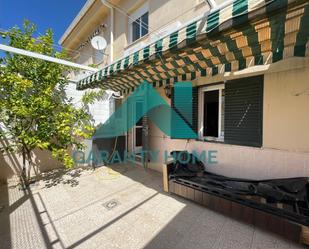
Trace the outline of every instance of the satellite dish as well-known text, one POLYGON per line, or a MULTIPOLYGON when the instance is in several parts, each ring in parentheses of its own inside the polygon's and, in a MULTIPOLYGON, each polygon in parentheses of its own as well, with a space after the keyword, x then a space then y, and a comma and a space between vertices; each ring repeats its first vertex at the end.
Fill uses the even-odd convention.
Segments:
POLYGON ((94 49, 99 50, 104 50, 106 48, 107 44, 106 40, 101 36, 96 36, 91 39, 91 44, 94 49))

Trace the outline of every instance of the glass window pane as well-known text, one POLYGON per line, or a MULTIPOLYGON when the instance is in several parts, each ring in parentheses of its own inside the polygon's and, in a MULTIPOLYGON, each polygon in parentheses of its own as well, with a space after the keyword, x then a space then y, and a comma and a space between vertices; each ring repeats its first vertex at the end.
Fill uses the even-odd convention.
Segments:
POLYGON ((142 126, 143 124, 143 117, 142 119, 143 115, 143 102, 136 102, 136 118, 141 118, 137 121, 136 126, 142 126))
POLYGON ((141 146, 142 146, 142 140, 143 132, 143 128, 135 128, 135 145, 136 147, 141 146))
POLYGON ((135 20, 132 24, 132 41, 134 41, 140 38, 140 19, 135 20))
POLYGON ((144 14, 141 18, 141 36, 143 36, 147 34, 148 34, 148 30, 149 18, 148 12, 144 14))
POLYGON ((214 137, 218 137, 218 132, 219 108, 219 90, 215 90, 211 91, 206 91, 204 94, 204 118, 203 122, 204 124, 204 128, 203 135, 205 136, 214 137))

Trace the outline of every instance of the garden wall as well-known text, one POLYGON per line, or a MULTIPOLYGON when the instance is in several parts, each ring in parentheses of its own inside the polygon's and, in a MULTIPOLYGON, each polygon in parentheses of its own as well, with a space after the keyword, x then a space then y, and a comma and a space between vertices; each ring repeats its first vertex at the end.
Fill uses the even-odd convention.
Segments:
MULTIPOLYGON (((22 158, 19 156, 13 153, 9 153, 5 154, 0 153, 0 181, 4 181, 9 178, 10 178, 16 174, 20 174, 19 173, 22 167, 22 158)), ((35 150, 34 152, 35 156, 34 157, 34 161, 39 167, 40 172, 42 172, 57 168, 63 167, 61 163, 54 159, 49 151, 35 150)), ((1 140, 0 141, 0 147, 1 147, 6 143, 8 142, 1 140)))

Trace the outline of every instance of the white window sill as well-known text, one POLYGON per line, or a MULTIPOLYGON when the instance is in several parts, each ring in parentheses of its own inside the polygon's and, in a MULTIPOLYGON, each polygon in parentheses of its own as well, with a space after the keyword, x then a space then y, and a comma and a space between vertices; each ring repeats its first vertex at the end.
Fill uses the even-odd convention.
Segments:
MULTIPOLYGON (((125 47, 124 50, 125 51, 129 49, 142 42, 146 42, 145 41, 148 40, 149 36, 149 33, 147 33, 147 34, 141 37, 133 42, 132 42, 125 47)), ((146 45, 148 43, 145 43, 145 44, 146 45)))
POLYGON ((220 138, 216 137, 201 137, 200 136, 199 141, 208 142, 212 142, 223 143, 224 141, 224 137, 218 137, 220 138))

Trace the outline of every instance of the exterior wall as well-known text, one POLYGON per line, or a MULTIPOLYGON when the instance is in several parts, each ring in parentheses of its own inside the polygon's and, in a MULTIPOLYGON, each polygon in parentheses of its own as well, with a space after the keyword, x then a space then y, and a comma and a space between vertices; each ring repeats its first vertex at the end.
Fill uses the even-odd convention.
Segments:
MULTIPOLYGON (((21 171, 22 167, 22 159, 19 155, 11 153, 4 154, 0 153, 0 182, 10 178, 15 175, 19 175, 21 171)), ((34 162, 39 166, 39 170, 40 172, 44 172, 50 170, 63 167, 61 163, 54 159, 49 151, 35 150, 34 153, 34 162)), ((6 141, 0 140, 0 145, 6 141)), ((32 176, 34 174, 33 170, 32 172, 32 176)))
MULTIPOLYGON (((149 149, 164 151, 183 150, 218 150, 217 165, 206 166, 209 171, 229 176, 256 179, 277 178, 299 176, 309 176, 309 134, 306 130, 309 124, 308 113, 306 109, 309 103, 308 93, 309 85, 306 79, 309 75, 309 59, 294 58, 271 65, 254 67, 237 72, 211 77, 202 77, 193 82, 197 85, 203 85, 238 78, 264 74, 263 146, 262 148, 255 148, 217 143, 203 142, 192 140, 185 140, 171 139, 163 134, 154 124, 149 123, 149 149)), ((178 20, 182 25, 204 13, 210 8, 206 3, 197 4, 197 0, 180 1, 176 0, 149 0, 149 34, 133 43, 129 43, 129 18, 118 10, 114 11, 114 60, 124 57, 125 51, 133 50, 158 38, 158 34, 162 34, 162 29, 172 27, 178 20)), ((104 31, 103 35, 109 44, 105 52, 110 54, 110 26, 109 9, 96 0, 69 37, 62 45, 74 49, 89 36, 94 28, 102 23, 106 23, 107 27, 104 31)), ((142 0, 110 0, 126 13, 131 14, 146 2, 142 0)), ((152 168, 161 171, 164 156, 161 152, 159 156, 159 162, 148 164, 152 168)), ((132 129, 128 134, 128 149, 132 150, 132 129)), ((84 58, 80 56, 79 63, 92 64, 91 58, 84 58)), ((91 54, 92 47, 87 46, 81 52, 91 54)), ((163 88, 157 90, 165 97, 163 88)), ((104 61, 99 67, 103 67, 108 62, 104 61)), ((215 0, 219 5, 223 0, 215 0)))
POLYGON ((266 84, 264 86, 265 90, 264 101, 264 147, 293 151, 309 152, 309 134, 308 130, 309 124, 309 80, 309 69, 296 69, 296 70, 265 74, 265 80, 266 84))
MULTIPOLYGON (((89 37, 100 24, 104 24, 106 27, 102 29, 100 34, 99 35, 104 37, 107 42, 107 46, 105 50, 100 52, 102 53, 101 60, 98 66, 101 68, 109 63, 110 57, 110 44, 111 38, 110 33, 111 25, 111 21, 109 16, 105 16, 105 17, 95 20, 94 22, 99 24, 91 26, 84 34, 83 34, 79 40, 80 42, 72 49, 74 50, 89 37)), ((75 60, 78 63, 86 65, 95 64, 94 57, 96 51, 95 50, 92 46, 90 42, 89 43, 79 50, 79 54, 77 51, 73 53, 77 56, 75 60)))
MULTIPOLYGON (((105 123, 105 122, 109 117, 112 113, 113 110, 110 107, 112 101, 111 100, 103 99, 105 100, 95 101, 95 103, 89 105, 89 111, 93 117, 94 119, 94 125, 99 125, 105 123)), ((82 91, 77 91, 76 89, 76 85, 73 83, 71 83, 66 90, 67 96, 68 98, 72 98, 73 100, 73 104, 78 108, 82 107, 81 106, 81 101, 84 94, 84 92, 82 91)), ((92 91, 98 91, 96 90, 89 90, 92 91)))
MULTIPOLYGON (((182 1, 180 5, 178 0, 112 0, 109 2, 118 7, 114 9, 114 30, 113 34, 114 38, 114 43, 113 47, 114 53, 114 61, 124 56, 124 51, 133 47, 137 47, 142 44, 147 45, 145 44, 159 38, 160 30, 173 26, 177 22, 183 24, 203 14, 210 9, 209 8, 205 1, 191 0, 182 1), (149 8, 149 34, 131 44, 129 40, 129 17, 125 13, 131 14, 145 3, 147 3, 149 8)), ((96 0, 93 4, 87 11, 82 19, 75 27, 71 33, 62 43, 63 46, 69 49, 76 49, 93 31, 96 27, 103 23, 106 24, 106 28, 104 29, 103 36, 106 40, 108 44, 105 52, 110 55, 110 34, 111 30, 110 15, 110 10, 102 4, 100 0, 96 0)), ((87 63, 91 64, 91 59, 81 57, 77 61, 81 63, 87 63)), ((81 53, 90 54, 92 49, 90 45, 88 47, 80 50, 81 53)))
MULTIPOLYGON (((306 128, 309 124, 308 108, 309 104, 308 90, 309 88, 308 78, 309 74, 308 59, 293 58, 288 60, 279 62, 270 66, 264 66, 249 68, 240 72, 218 75, 212 78, 201 78, 193 82, 197 85, 207 84, 242 77, 246 77, 259 74, 264 74, 263 147, 257 148, 191 140, 171 139, 163 134, 154 124, 149 124, 149 149, 154 150, 160 150, 159 161, 150 163, 148 167, 161 171, 165 158, 163 151, 184 150, 200 152, 204 150, 217 150, 217 164, 206 165, 208 171, 232 177, 255 179, 282 178, 305 176, 309 176, 309 133, 306 128)), ((159 92, 164 97, 164 91, 160 87, 159 92)))
MULTIPOLYGON (((123 0, 117 4, 121 9, 125 11, 130 15, 136 10, 144 4, 148 2, 149 14, 149 34, 130 44, 129 35, 129 18, 122 13, 116 10, 115 13, 114 53, 114 59, 117 60, 124 56, 126 50, 131 50, 138 49, 138 47, 152 42, 158 39, 158 35, 164 34, 163 30, 170 32, 175 26, 176 21, 181 26, 195 18, 202 15, 209 10, 209 6, 204 2, 197 4, 198 0, 192 0, 182 1, 180 5, 178 0, 155 0, 157 1, 150 0, 146 1, 140 0, 123 0)), ((132 151, 133 145, 133 131, 132 129, 128 131, 128 136, 127 147, 129 151, 132 151)))
MULTIPOLYGON (((70 52, 73 59, 77 64, 90 65, 96 64, 98 68, 102 68, 110 63, 110 59, 111 23, 108 8, 103 6, 101 1, 93 1, 93 3, 79 23, 73 30, 73 31, 66 40, 61 44, 70 52), (92 47, 90 42, 88 43, 77 51, 77 48, 89 38, 98 27, 103 24, 106 26, 104 27, 99 35, 103 36, 107 42, 107 46, 105 50, 99 52, 99 63, 96 63, 95 59, 97 51, 92 47)), ((95 125, 103 124, 111 114, 110 101, 97 101, 93 104, 89 105, 89 109, 94 119, 95 125)), ((76 90, 76 85, 73 83, 69 85, 66 91, 68 97, 73 98, 74 106, 80 107, 82 97, 85 92, 76 90)), ((92 73, 82 70, 78 70, 71 73, 69 77, 77 81, 92 73)), ((97 91, 91 89, 85 91, 97 91)))
MULTIPOLYGON (((121 58, 131 51, 139 48, 158 39, 158 35, 166 35, 174 29, 179 27, 175 26, 175 22, 178 25, 183 25, 195 18, 202 15, 209 10, 209 6, 203 1, 192 0, 182 1, 181 5, 178 0, 122 0, 118 1, 109 1, 118 8, 114 8, 114 27, 113 34, 114 38, 113 47, 113 57, 114 61, 121 58), (145 4, 148 4, 149 16, 149 33, 138 40, 130 44, 129 36, 129 16, 140 7, 145 4)), ((104 58, 103 62, 97 66, 102 69, 111 60, 110 56, 111 52, 111 29, 110 10, 98 0, 96 0, 88 10, 69 36, 62 45, 70 49, 75 49, 92 34, 93 30, 103 22, 106 26, 101 34, 106 40, 108 45, 104 52, 107 54, 104 58)), ((106 103, 98 103, 91 107, 96 123, 107 119, 112 111, 106 103)), ((80 55, 75 58, 76 62, 88 65, 94 63, 92 56, 94 50, 89 43, 80 50, 80 55)), ((67 90, 68 95, 74 99, 77 104, 81 98, 81 93, 75 90, 73 86, 67 90)), ((133 147, 132 130, 128 131, 128 141, 127 146, 130 151, 133 147)), ((80 72, 75 75, 76 79, 82 78, 86 76, 87 72, 80 72)))
MULTIPOLYGON (((110 105, 109 101, 97 101, 93 104, 89 105, 90 112, 93 116, 95 125, 98 125, 103 123, 107 120, 110 115, 110 105)), ((101 55, 100 56, 101 61, 97 66, 101 68, 108 64, 110 59, 108 54, 110 50, 110 18, 105 17, 100 20, 94 21, 99 25, 103 23, 105 24, 107 28, 103 29, 100 35, 104 36, 108 43, 107 47, 104 51, 100 51, 101 55)), ((75 62, 85 65, 89 65, 96 64, 94 58, 97 51, 93 49, 90 43, 79 50, 79 53, 75 52, 71 55, 75 57, 75 62)), ((82 97, 85 92, 76 90, 76 85, 73 83, 69 85, 66 91, 68 97, 73 98, 74 106, 80 107, 82 97)), ((70 78, 77 80, 82 79, 92 72, 78 70, 70 74, 70 78)), ((89 27, 88 32, 85 32, 84 36, 78 40, 82 43, 90 36, 97 26, 93 25, 94 26, 89 27)), ((89 91, 97 91, 95 90, 86 90, 89 91)))
MULTIPOLYGON (((114 27, 113 34, 114 38, 113 47, 113 61, 114 61, 124 56, 126 51, 128 52, 132 49, 136 49, 141 46, 158 39, 158 33, 162 34, 162 29, 168 28, 167 31, 172 32, 169 29, 173 28, 176 21, 183 25, 187 22, 201 15, 209 10, 209 6, 203 1, 191 0, 182 1, 181 5, 178 0, 119 0, 109 1, 118 8, 114 8, 114 27), (129 40, 129 18, 125 13, 131 14, 145 3, 149 6, 149 33, 145 36, 131 44, 129 40)), ((105 54, 102 58, 102 62, 98 64, 98 68, 102 68, 111 62, 111 35, 112 27, 109 8, 102 4, 100 0, 95 0, 68 37, 63 41, 62 45, 68 49, 73 51, 72 56, 77 63, 89 65, 94 63, 93 56, 95 51, 89 43, 78 51, 74 51, 79 47, 79 45, 89 38, 95 29, 102 24, 106 24, 101 34, 106 40, 108 45, 104 52, 105 54)), ((89 107, 92 113, 96 124, 103 123, 110 116, 111 112, 109 103, 105 102, 99 102, 89 107)), ((67 89, 68 96, 72 97, 77 105, 80 101, 83 93, 76 90, 73 84, 67 89)), ((70 75, 71 78, 78 80, 85 77, 90 72, 78 71, 70 75)))
POLYGON ((115 18, 114 51, 115 60, 124 56, 124 51, 127 49, 133 49, 138 47, 142 42, 145 45, 156 40, 161 33, 162 29, 171 28, 174 26, 175 22, 179 22, 179 24, 183 24, 203 14, 210 9, 206 3, 197 4, 198 0, 190 0, 182 1, 180 5, 178 0, 150 0, 146 1, 140 0, 123 0, 118 3, 119 7, 130 15, 141 6, 145 3, 148 3, 149 11, 149 33, 140 39, 130 44, 129 37, 129 18, 122 13, 116 10, 115 13, 115 18))
MULTIPOLYGON (((60 41, 62 46, 68 49, 76 49, 81 43, 85 41, 90 34, 102 23, 108 22, 107 17, 109 12, 108 8, 103 6, 100 0, 87 1, 92 2, 87 10, 83 10, 84 12, 82 17, 79 21, 74 27, 66 38, 66 39, 60 41)), ((71 21, 74 22, 74 20, 71 21)))

